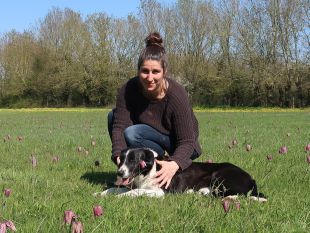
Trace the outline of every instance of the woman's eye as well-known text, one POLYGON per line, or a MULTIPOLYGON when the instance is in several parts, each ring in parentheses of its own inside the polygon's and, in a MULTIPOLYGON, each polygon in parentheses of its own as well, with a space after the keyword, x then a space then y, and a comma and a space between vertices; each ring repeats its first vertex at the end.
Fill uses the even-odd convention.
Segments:
POLYGON ((148 74, 149 72, 149 70, 145 69, 144 70, 143 68, 141 72, 145 74, 148 74))

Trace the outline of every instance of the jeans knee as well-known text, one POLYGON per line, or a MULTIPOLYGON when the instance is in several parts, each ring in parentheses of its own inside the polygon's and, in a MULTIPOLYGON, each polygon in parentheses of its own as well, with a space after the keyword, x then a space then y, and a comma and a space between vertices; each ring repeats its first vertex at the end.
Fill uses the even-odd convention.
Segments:
POLYGON ((137 132, 137 127, 134 126, 136 125, 131 125, 133 126, 130 126, 124 130, 124 137, 128 146, 138 146, 140 144, 141 138, 138 131, 137 132))

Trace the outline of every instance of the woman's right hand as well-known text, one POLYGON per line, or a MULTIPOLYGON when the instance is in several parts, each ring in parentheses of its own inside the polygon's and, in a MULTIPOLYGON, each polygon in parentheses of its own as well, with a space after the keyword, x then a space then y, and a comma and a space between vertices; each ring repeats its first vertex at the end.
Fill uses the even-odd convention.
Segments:
POLYGON ((118 156, 117 156, 115 162, 116 160, 116 164, 119 168, 120 161, 120 157, 118 156))

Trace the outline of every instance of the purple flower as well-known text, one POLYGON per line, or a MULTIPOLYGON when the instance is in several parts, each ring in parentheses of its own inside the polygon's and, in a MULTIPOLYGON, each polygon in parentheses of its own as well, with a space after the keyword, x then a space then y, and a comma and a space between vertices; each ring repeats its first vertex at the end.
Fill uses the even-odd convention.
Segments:
POLYGON ((240 202, 237 201, 235 204, 237 210, 240 210, 240 202))
POLYGON ((11 189, 7 188, 5 189, 4 190, 4 194, 7 198, 8 197, 11 195, 11 189))
POLYGON ((232 140, 232 145, 236 145, 237 144, 237 140, 235 139, 232 140))
POLYGON ((37 161, 35 156, 33 155, 31 156, 31 160, 32 166, 33 168, 37 166, 37 161))
POLYGON ((6 233, 6 227, 7 229, 6 223, 0 223, 0 233, 6 233))
POLYGON ((72 220, 76 217, 75 213, 71 210, 67 210, 65 211, 64 212, 64 220, 65 224, 71 224, 72 220))
POLYGON ((54 156, 52 159, 52 162, 57 163, 59 161, 59 157, 58 156, 54 156))
POLYGON ((305 150, 306 152, 310 151, 310 143, 305 146, 305 150))
POLYGON ((93 213, 95 217, 98 217, 103 215, 103 209, 100 205, 96 205, 93 209, 93 213))
POLYGON ((279 150, 279 154, 286 154, 288 152, 288 148, 285 146, 281 146, 279 150))
POLYGON ((223 208, 226 214, 229 210, 230 202, 228 200, 224 200, 222 203, 223 208))
POLYGON ((81 222, 79 221, 73 221, 72 226, 72 231, 70 232, 75 233, 83 233, 83 226, 81 222))
POLYGON ((5 222, 6 225, 8 229, 11 229, 12 231, 16 231, 16 228, 14 224, 11 220, 9 220, 5 222))

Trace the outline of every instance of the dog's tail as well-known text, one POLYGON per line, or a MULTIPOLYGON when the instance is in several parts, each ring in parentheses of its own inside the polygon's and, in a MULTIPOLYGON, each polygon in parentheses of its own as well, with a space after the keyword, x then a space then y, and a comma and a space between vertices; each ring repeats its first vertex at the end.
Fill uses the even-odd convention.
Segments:
POLYGON ((255 180, 252 180, 252 188, 251 188, 252 190, 250 198, 253 200, 261 202, 267 202, 267 198, 263 193, 259 192, 258 193, 257 185, 255 180))

